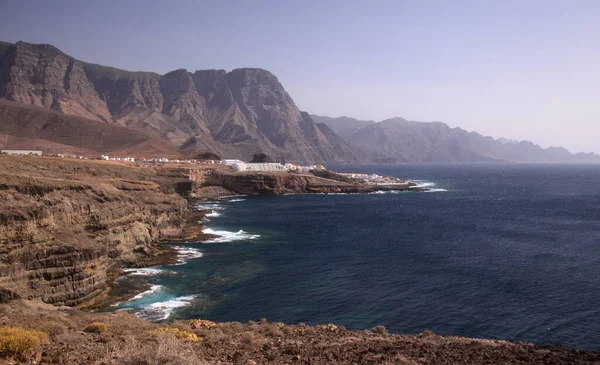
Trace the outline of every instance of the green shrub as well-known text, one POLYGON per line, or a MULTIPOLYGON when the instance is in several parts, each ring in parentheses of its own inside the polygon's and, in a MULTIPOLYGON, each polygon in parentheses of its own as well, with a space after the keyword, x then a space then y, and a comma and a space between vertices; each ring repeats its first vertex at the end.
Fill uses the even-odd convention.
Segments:
POLYGON ((2 327, 0 330, 0 353, 8 355, 14 355, 18 354, 27 355, 31 355, 36 349, 40 345, 44 343, 48 343, 48 335, 42 331, 32 330, 28 330, 18 327, 2 327))
POLYGON ((84 329, 85 332, 92 333, 98 333, 96 334, 104 333, 108 331, 108 327, 105 323, 99 322, 94 322, 90 324, 84 329))

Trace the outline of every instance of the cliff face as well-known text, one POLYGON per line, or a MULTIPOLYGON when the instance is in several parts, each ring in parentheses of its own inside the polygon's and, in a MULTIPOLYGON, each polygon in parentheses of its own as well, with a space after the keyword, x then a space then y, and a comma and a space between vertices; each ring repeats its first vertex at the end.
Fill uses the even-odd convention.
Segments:
POLYGON ((189 176, 192 185, 191 190, 199 196, 203 196, 204 191, 210 192, 211 188, 217 187, 226 191, 230 194, 257 195, 308 194, 329 193, 367 193, 379 190, 404 190, 421 191, 421 189, 412 189, 410 184, 395 186, 367 185, 345 179, 334 173, 323 173, 322 177, 309 173, 285 173, 263 172, 235 172, 229 169, 215 168, 192 172, 189 176))
POLYGON ((226 72, 222 70, 204 70, 191 73, 182 69, 162 75, 146 72, 132 72, 81 62, 48 45, 36 45, 20 42, 3 47, 0 57, 0 98, 12 101, 49 108, 63 113, 121 125, 128 128, 150 132, 166 140, 191 157, 210 150, 224 157, 251 159, 253 154, 264 153, 279 161, 304 162, 355 162, 361 159, 361 154, 330 130, 324 131, 306 114, 302 114, 276 77, 266 70, 246 68, 226 72))
POLYGON ((175 193, 177 178, 166 179, 126 166, 105 165, 98 163, 45 159, 0 157, 0 301, 16 298, 37 299, 56 305, 71 305, 90 304, 102 300, 111 282, 118 276, 120 268, 153 262, 162 251, 158 243, 163 233, 177 233, 183 225, 188 208, 186 200, 175 193))

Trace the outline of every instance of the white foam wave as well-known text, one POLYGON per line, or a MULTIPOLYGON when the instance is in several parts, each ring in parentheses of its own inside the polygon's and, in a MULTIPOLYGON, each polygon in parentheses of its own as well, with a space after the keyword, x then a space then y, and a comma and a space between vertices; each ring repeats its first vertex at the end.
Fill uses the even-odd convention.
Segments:
POLYGON ((210 242, 220 243, 237 241, 246 240, 251 240, 256 239, 260 237, 260 235, 254 234, 250 234, 244 230, 240 230, 236 232, 227 231, 223 230, 218 230, 207 228, 204 231, 205 234, 209 234, 218 236, 207 241, 210 242))
POLYGON ((418 185, 413 186, 413 188, 428 188, 433 187, 436 185, 435 182, 428 181, 424 180, 414 180, 411 182, 414 182, 418 185))
POLYGON ((161 285, 152 285, 150 289, 136 295, 132 298, 131 297, 130 301, 138 300, 147 295, 155 293, 161 290, 162 290, 163 286, 161 285))
POLYGON ((213 211, 211 211, 211 213, 206 214, 206 217, 217 217, 221 216, 221 214, 217 212, 213 211))
POLYGON ((228 202, 241 202, 247 200, 245 199, 230 199, 232 200, 228 200, 228 202))
POLYGON ((168 274, 172 274, 175 272, 162 269, 152 268, 126 268, 122 270, 132 276, 134 275, 137 276, 154 276, 168 274))
POLYGON ((224 208, 218 204, 216 203, 206 203, 202 204, 197 204, 196 207, 200 210, 224 210, 224 208))
POLYGON ((435 188, 436 184, 437 183, 429 181, 423 180, 414 180, 412 181, 418 184, 410 188, 425 188, 429 189, 425 192, 443 192, 448 191, 447 189, 439 188, 435 188))
POLYGON ((195 298, 195 296, 183 296, 172 299, 160 302, 156 302, 149 305, 136 313, 140 317, 152 321, 159 321, 168 319, 174 311, 178 308, 184 307, 190 304, 195 298))
POLYGON ((432 188, 426 191, 427 192, 444 192, 448 191, 447 189, 439 188, 432 188))
POLYGON ((375 191, 368 194, 395 194, 402 193, 402 191, 394 190, 379 190, 375 191))
POLYGON ((173 246, 173 247, 178 253, 178 261, 176 265, 180 265, 184 264, 190 259, 199 258, 203 256, 202 252, 195 248, 188 247, 182 246, 173 246))

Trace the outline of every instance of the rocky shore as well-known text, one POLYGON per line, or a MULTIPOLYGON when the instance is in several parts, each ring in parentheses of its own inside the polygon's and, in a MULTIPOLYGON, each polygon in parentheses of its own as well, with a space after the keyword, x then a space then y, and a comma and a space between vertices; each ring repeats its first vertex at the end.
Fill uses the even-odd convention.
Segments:
POLYGON ((171 167, 165 166, 145 167, 98 161, 87 161, 38 157, 13 157, 2 155, 0 161, 0 302, 16 299, 33 299, 56 305, 96 307, 105 304, 111 285, 125 267, 137 267, 173 263, 176 259, 176 254, 160 241, 199 241, 204 237, 202 222, 206 212, 195 210, 193 200, 208 199, 226 195, 246 195, 304 193, 365 193, 380 190, 413 190, 409 183, 401 186, 371 186, 354 181, 348 181, 331 174, 323 178, 312 174, 272 173, 237 173, 226 167, 171 167))

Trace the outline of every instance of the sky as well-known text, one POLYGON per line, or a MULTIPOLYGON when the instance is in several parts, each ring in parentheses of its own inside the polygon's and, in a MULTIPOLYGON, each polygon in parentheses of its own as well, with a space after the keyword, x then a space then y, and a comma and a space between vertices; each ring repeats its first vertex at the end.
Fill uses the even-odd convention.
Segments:
POLYGON ((352 0, 190 1, 134 1, 0 0, 0 40, 11 42, 49 43, 80 60, 126 69, 165 73, 182 67, 188 70, 257 67, 267 69, 277 76, 301 110, 332 117, 343 116, 379 121, 397 116, 416 121, 437 121, 495 137, 532 140, 544 147, 561 145, 573 151, 600 151, 600 0, 510 0, 496 1, 426 0, 356 1, 352 0))

